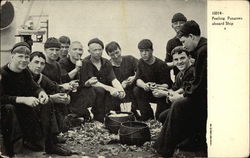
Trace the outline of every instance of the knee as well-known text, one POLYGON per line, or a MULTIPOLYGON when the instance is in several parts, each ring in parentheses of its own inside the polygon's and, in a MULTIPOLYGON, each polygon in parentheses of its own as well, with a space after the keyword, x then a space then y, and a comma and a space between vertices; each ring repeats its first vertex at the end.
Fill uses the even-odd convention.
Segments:
POLYGON ((94 90, 96 95, 98 96, 102 95, 101 96, 103 95, 104 97, 105 93, 105 90, 103 88, 97 87, 93 87, 94 90))
POLYGON ((159 116, 158 120, 163 124, 165 121, 168 115, 169 111, 169 109, 168 109, 164 111, 159 114, 159 116))
MULTIPOLYGON (((88 88, 85 90, 85 94, 87 94, 87 97, 94 98, 94 99, 97 97, 97 93, 95 92, 95 88, 91 87, 93 88, 88 88)), ((99 92, 100 91, 101 91, 100 89, 99 92)), ((101 93, 102 92, 100 92, 100 93, 101 93)), ((98 91, 98 90, 97 90, 97 91, 98 91)))
POLYGON ((179 107, 185 104, 187 104, 188 101, 187 98, 181 98, 177 100, 173 102, 172 101, 172 106, 175 107, 179 107))
POLYGON ((85 87, 79 90, 77 95, 72 95, 71 100, 73 102, 81 102, 82 100, 86 101, 87 100, 95 100, 97 95, 97 93, 94 88, 95 87, 85 87))
POLYGON ((54 104, 51 100, 51 99, 45 104, 41 105, 41 109, 45 109, 43 110, 48 112, 52 111, 53 107, 54 109, 54 104))
POLYGON ((5 104, 7 105, 3 105, 3 108, 4 112, 9 113, 14 113, 15 111, 15 106, 11 104, 5 104))
POLYGON ((5 106, 4 104, 1 110, 1 124, 2 122, 4 127, 5 126, 10 123, 10 121, 16 120, 16 116, 17 118, 16 113, 15 106, 11 104, 6 104, 5 106))
POLYGON ((184 98, 180 98, 182 99, 179 99, 172 103, 171 107, 172 111, 176 111, 175 112, 180 114, 186 111, 190 108, 190 104, 188 100, 189 99, 184 98))

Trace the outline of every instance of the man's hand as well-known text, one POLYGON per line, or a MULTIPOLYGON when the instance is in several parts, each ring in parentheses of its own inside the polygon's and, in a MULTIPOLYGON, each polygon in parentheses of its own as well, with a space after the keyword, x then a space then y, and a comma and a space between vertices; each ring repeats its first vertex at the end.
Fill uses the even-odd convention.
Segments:
POLYGON ((184 92, 183 88, 181 88, 175 91, 176 93, 183 94, 184 92))
POLYGON ((34 97, 17 97, 16 99, 16 103, 24 104, 30 107, 37 107, 35 106, 39 105, 39 99, 38 99, 34 97))
POLYGON ((171 102, 173 102, 181 98, 183 98, 183 94, 180 94, 173 91, 174 92, 169 93, 169 96, 168 97, 171 102))
POLYGON ((73 80, 69 82, 70 85, 77 88, 79 85, 79 80, 73 80))
POLYGON ((69 82, 69 85, 73 86, 72 87, 72 91, 75 92, 76 92, 78 87, 79 87, 79 80, 73 80, 69 82))
POLYGON ((135 76, 131 76, 129 77, 125 80, 121 82, 123 83, 121 83, 123 88, 126 88, 127 86, 132 84, 135 80, 135 76))
POLYGON ((167 64, 166 62, 167 66, 171 68, 175 66, 174 62, 167 62, 167 64))
POLYGON ((130 85, 135 81, 135 76, 131 76, 127 78, 127 82, 129 86, 130 85))
POLYGON ((50 95, 50 99, 51 98, 53 102, 58 103, 69 104, 70 102, 70 96, 65 93, 55 93, 57 94, 50 95))
POLYGON ((172 94, 176 92, 171 89, 169 89, 168 92, 167 96, 168 94, 168 96, 172 95, 174 95, 172 94))
POLYGON ((166 90, 168 90, 169 87, 168 84, 156 84, 157 89, 166 90))
POLYGON ((126 94, 125 91, 119 91, 119 93, 118 97, 121 99, 125 98, 126 94))
POLYGON ((119 95, 119 90, 115 89, 116 88, 111 88, 109 92, 110 92, 110 95, 114 97, 118 97, 119 95))
POLYGON ((66 100, 65 104, 69 104, 71 102, 71 98, 70 95, 67 95, 67 102, 66 100))
POLYGON ((97 83, 98 81, 99 80, 95 77, 91 77, 90 79, 85 82, 85 85, 87 85, 91 86, 97 83))
POLYGON ((156 89, 152 91, 153 96, 157 98, 166 97, 167 97, 167 93, 169 92, 163 90, 157 89, 156 89))
POLYGON ((149 82, 147 83, 149 86, 150 90, 152 90, 152 91, 157 88, 157 84, 153 82, 149 82))
POLYGON ((48 95, 43 91, 41 91, 38 95, 39 102, 42 104, 46 104, 49 100, 48 95))
POLYGON ((75 68, 78 72, 82 66, 82 61, 81 60, 77 60, 75 66, 75 68))
POLYGON ((194 64, 195 63, 195 59, 194 58, 190 58, 191 65, 192 64, 194 64))
POLYGON ((150 91, 150 83, 145 83, 142 88, 146 91, 150 91))
POLYGON ((127 87, 128 83, 127 79, 126 81, 125 79, 124 82, 123 80, 121 84, 124 89, 127 87))
POLYGON ((61 84, 60 87, 64 87, 62 88, 67 91, 72 91, 73 90, 73 86, 71 85, 69 84, 71 83, 63 83, 65 84, 61 84))

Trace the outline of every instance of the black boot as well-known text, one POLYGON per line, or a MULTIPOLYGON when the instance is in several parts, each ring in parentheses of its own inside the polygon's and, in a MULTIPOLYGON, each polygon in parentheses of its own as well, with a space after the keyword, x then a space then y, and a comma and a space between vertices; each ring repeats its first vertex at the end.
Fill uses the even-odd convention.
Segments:
POLYGON ((71 156, 72 154, 73 153, 69 150, 65 148, 63 148, 63 147, 56 144, 49 144, 51 145, 47 145, 46 144, 45 149, 46 154, 54 154, 62 156, 71 156))
MULTIPOLYGON (((55 140, 50 138, 53 138, 52 134, 51 136, 47 137, 46 141, 45 142, 45 150, 46 154, 54 154, 64 156, 71 156, 72 154, 73 153, 69 150, 65 148, 64 148, 53 141, 55 140)), ((56 137, 55 135, 54 137, 56 137)))

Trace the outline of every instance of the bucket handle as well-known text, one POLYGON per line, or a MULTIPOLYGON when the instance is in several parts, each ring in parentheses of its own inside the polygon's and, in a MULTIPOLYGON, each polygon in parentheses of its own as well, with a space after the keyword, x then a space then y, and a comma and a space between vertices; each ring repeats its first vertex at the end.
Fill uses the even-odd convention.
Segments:
POLYGON ((143 129, 147 128, 148 127, 143 127, 133 132, 126 134, 122 134, 120 133, 120 129, 118 130, 118 134, 121 135, 123 135, 124 136, 133 134, 143 129))
MULTIPOLYGON (((120 122, 115 120, 110 117, 109 118, 109 119, 115 122, 120 124, 124 122, 120 122)), ((136 118, 134 117, 136 116, 132 115, 134 119, 136 118)))

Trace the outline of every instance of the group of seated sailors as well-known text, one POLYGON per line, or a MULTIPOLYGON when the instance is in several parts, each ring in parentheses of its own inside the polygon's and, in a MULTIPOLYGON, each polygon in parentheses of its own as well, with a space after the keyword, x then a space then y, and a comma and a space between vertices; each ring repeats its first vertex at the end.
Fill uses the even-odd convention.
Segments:
POLYGON ((32 47, 26 42, 16 43, 11 50, 11 57, 9 63, 1 68, 1 129, 2 144, 5 148, 5 154, 12 156, 15 152, 15 142, 22 140, 23 146, 36 151, 44 151, 48 154, 55 154, 69 156, 73 152, 58 144, 66 142, 59 134, 68 130, 65 124, 65 117, 69 114, 74 114, 78 117, 83 117, 87 121, 95 120, 103 123, 106 114, 111 110, 120 111, 120 103, 131 102, 131 110, 135 115, 138 121, 144 121, 155 119, 163 123, 162 130, 154 145, 157 152, 164 157, 171 157, 176 147, 186 150, 194 150, 206 149, 206 145, 207 91, 206 38, 200 36, 200 27, 194 20, 187 21, 184 15, 177 13, 172 20, 173 25, 177 22, 179 27, 177 36, 168 42, 166 60, 164 61, 154 56, 154 47, 150 39, 142 39, 137 45, 141 58, 137 59, 131 55, 123 56, 121 47, 118 42, 112 41, 105 45, 100 39, 95 38, 88 41, 88 56, 82 59, 83 51, 83 45, 78 41, 71 42, 68 37, 62 35, 59 39, 52 37, 48 38, 44 45, 44 52, 32 51, 32 47), (170 77, 170 71, 174 67, 175 79, 174 84, 170 77), (150 105, 152 102, 157 104, 155 115, 150 105), (103 58, 102 54, 104 49, 110 59, 103 58), (173 48, 169 51, 169 42, 173 48), (91 112, 87 109, 91 108, 91 112))

